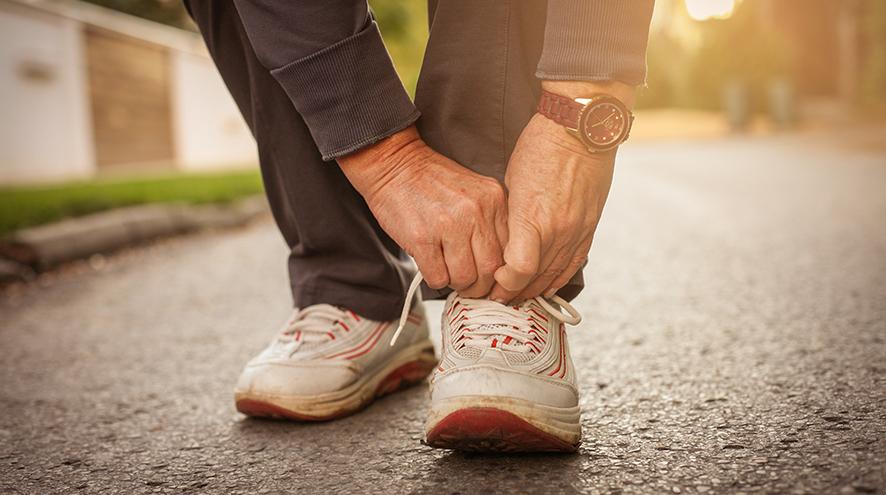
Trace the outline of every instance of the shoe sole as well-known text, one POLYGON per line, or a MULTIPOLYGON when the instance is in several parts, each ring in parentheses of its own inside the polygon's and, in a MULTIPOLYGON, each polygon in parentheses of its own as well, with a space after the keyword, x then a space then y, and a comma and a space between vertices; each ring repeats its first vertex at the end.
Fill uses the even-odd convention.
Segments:
POLYGON ((464 397, 449 399, 433 405, 426 430, 426 445, 437 448, 476 452, 502 452, 507 453, 530 452, 575 452, 580 444, 580 410, 578 406, 571 408, 554 408, 516 399, 491 397, 464 397))
POLYGON ((271 395, 248 392, 235 392, 236 409, 247 416, 265 418, 301 421, 327 421, 340 418, 362 410, 378 398, 421 382, 425 380, 437 363, 430 340, 403 350, 394 357, 391 362, 377 373, 363 379, 341 391, 312 397, 271 395))

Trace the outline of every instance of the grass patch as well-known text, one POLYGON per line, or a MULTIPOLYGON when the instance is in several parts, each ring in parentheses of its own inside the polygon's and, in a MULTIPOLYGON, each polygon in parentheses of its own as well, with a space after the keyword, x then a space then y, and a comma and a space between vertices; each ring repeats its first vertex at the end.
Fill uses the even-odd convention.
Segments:
POLYGON ((227 202, 264 191, 259 170, 238 170, 218 173, 185 174, 181 173, 159 176, 105 179, 40 186, 6 187, 0 189, 0 236, 4 236, 18 229, 119 207, 151 203, 185 202, 193 204, 227 202))

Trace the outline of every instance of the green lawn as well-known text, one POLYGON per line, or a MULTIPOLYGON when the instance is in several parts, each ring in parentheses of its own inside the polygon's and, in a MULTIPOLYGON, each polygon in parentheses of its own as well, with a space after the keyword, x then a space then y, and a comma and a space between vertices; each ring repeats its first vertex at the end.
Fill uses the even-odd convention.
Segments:
POLYGON ((42 186, 12 187, 0 188, 0 237, 21 228, 50 222, 71 216, 83 215, 103 210, 124 206, 149 203, 170 202, 201 203, 224 202, 262 192, 263 188, 258 170, 240 170, 217 173, 185 174, 180 173, 159 176, 107 179, 42 186))

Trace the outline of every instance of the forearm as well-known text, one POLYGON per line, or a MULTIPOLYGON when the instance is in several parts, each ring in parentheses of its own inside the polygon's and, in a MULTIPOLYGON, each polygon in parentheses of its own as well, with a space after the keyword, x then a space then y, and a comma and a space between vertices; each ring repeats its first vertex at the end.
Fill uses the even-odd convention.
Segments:
POLYGON ((417 120, 419 113, 400 82, 365 0, 234 0, 253 49, 259 59, 280 84, 307 125, 324 159, 329 160, 351 153, 407 127, 417 120))

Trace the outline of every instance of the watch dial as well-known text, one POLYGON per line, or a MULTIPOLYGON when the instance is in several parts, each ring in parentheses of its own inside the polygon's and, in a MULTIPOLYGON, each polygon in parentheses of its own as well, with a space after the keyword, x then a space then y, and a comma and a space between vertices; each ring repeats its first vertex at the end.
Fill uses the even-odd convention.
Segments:
POLYGON ((587 109, 584 121, 584 132, 589 141, 595 146, 604 147, 611 146, 619 141, 626 127, 626 117, 621 108, 612 103, 606 102, 602 102, 587 109))

